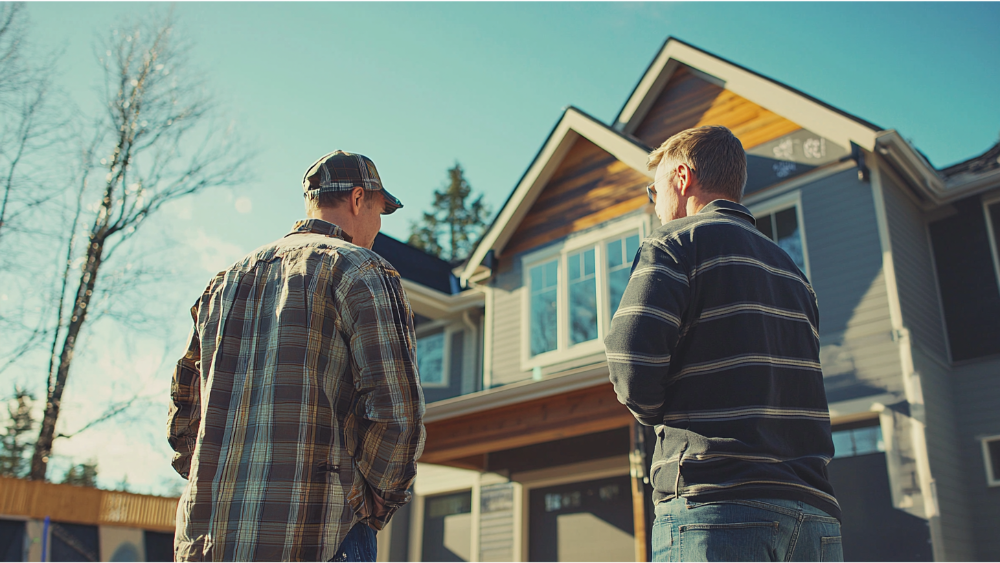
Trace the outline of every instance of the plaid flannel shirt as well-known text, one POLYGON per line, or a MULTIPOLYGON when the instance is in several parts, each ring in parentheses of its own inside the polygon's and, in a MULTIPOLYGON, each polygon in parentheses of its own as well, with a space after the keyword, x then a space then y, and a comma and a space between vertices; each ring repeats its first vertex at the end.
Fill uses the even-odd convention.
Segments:
POLYGON ((354 245, 339 227, 316 219, 298 222, 287 237, 258 249, 214 278, 191 310, 194 323, 187 350, 173 373, 168 429, 175 470, 190 481, 178 505, 175 544, 176 560, 330 560, 351 527, 363 519, 379 530, 389 518, 367 518, 375 494, 383 499, 391 512, 406 502, 424 440, 424 399, 418 380, 412 314, 397 271, 374 252, 354 245))

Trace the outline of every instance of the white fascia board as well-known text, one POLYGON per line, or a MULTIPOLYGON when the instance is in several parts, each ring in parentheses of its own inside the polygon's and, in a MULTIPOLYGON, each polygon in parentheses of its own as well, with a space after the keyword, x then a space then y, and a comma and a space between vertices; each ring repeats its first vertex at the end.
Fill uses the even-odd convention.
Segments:
POLYGON ((609 382, 609 372, 607 364, 602 363, 573 370, 565 374, 549 377, 540 381, 527 380, 427 404, 423 422, 427 423, 454 418, 459 416, 565 393, 575 390, 591 387, 609 382))
POLYGON ((672 60, 682 63, 724 81, 726 89, 756 104, 769 109, 807 129, 823 136, 844 147, 849 147, 852 142, 870 151, 874 150, 877 131, 798 94, 781 85, 752 73, 680 42, 671 40, 661 52, 625 106, 616 128, 626 130, 635 125, 629 122, 637 116, 636 111, 642 104, 647 95, 654 96, 660 94, 655 85, 663 84, 668 75, 661 80, 660 74, 667 70, 671 75, 674 67, 668 63, 672 60))
POLYGON ((650 178, 654 172, 646 170, 648 152, 605 125, 594 120, 573 108, 568 108, 540 153, 489 231, 470 257, 461 276, 462 283, 466 284, 491 249, 502 248, 510 238, 546 184, 578 137, 582 136, 609 153, 617 159, 650 178))
POLYGON ((485 306, 485 297, 482 291, 470 289, 456 295, 449 295, 404 278, 403 287, 414 311, 430 318, 435 318, 461 312, 468 309, 485 306))

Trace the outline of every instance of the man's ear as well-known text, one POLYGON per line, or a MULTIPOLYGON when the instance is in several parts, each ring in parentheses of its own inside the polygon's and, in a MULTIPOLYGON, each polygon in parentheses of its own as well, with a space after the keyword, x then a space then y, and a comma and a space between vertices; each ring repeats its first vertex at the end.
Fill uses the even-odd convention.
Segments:
POLYGON ((356 216, 360 215, 364 203, 365 191, 363 187, 353 187, 351 194, 351 208, 352 214, 356 216))
POLYGON ((690 195, 690 191, 693 184, 693 178, 691 168, 686 164, 682 163, 677 166, 676 173, 679 184, 679 191, 681 195, 690 195))

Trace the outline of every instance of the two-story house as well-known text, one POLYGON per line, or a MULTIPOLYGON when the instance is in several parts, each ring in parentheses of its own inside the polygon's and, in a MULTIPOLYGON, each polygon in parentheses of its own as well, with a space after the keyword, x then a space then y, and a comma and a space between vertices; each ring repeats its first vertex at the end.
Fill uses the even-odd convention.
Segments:
POLYGON ((612 392, 602 342, 628 279, 631 261, 643 237, 658 225, 643 188, 653 174, 645 169, 647 152, 678 131, 699 125, 724 124, 739 137, 748 154, 749 176, 744 202, 756 216, 758 228, 788 252, 811 281, 819 298, 821 353, 837 453, 828 470, 843 509, 844 552, 847 560, 967 560, 1000 558, 1000 340, 1000 145, 966 162, 938 171, 900 135, 830 106, 795 89, 675 39, 667 39, 613 122, 606 125, 572 106, 565 111, 466 263, 456 268, 384 236, 375 247, 400 269, 417 316, 418 358, 427 403, 427 443, 414 487, 415 499, 380 536, 380 559, 421 561, 647 560, 652 508, 646 475, 652 430, 637 425, 612 392))

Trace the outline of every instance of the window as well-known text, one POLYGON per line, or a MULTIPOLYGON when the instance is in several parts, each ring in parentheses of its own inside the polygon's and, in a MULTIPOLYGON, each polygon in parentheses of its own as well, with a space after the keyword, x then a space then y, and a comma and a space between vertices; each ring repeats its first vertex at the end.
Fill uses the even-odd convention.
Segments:
POLYGON ((445 331, 438 332, 417 338, 417 359, 419 375, 422 385, 430 387, 445 387, 449 384, 445 368, 445 331))
POLYGON ((633 235, 607 243, 607 252, 609 291, 609 301, 610 313, 612 317, 617 310, 630 276, 632 263, 638 251, 640 239, 638 235, 633 235))
POLYGON ((523 258, 526 293, 525 305, 526 333, 522 356, 523 369, 529 369, 600 351, 611 319, 619 305, 630 275, 633 260, 638 250, 647 219, 644 215, 641 219, 635 218, 567 240, 563 245, 544 249, 523 258))
POLYGON ((557 308, 558 260, 553 260, 530 269, 531 287, 531 354, 535 355, 557 349, 557 308))
POLYGON ((987 437, 982 439, 982 446, 987 477, 987 482, 988 486, 993 487, 1000 486, 1000 435, 987 437))
POLYGON ((756 219, 756 227, 773 241, 789 255, 800 270, 809 278, 808 258, 805 246, 805 237, 802 226, 800 192, 796 191, 785 196, 752 207, 751 211, 756 219))
POLYGON ((868 426, 844 430, 833 430, 832 435, 835 451, 834 458, 852 457, 881 452, 886 452, 880 426, 868 426))
POLYGON ((472 495, 470 490, 464 492, 428 497, 425 501, 421 561, 472 561, 472 495))
POLYGON ((570 344, 576 344, 596 339, 598 335, 597 324, 597 283, 595 257, 596 250, 592 248, 581 252, 570 255, 567 260, 569 276, 570 330, 570 344))

